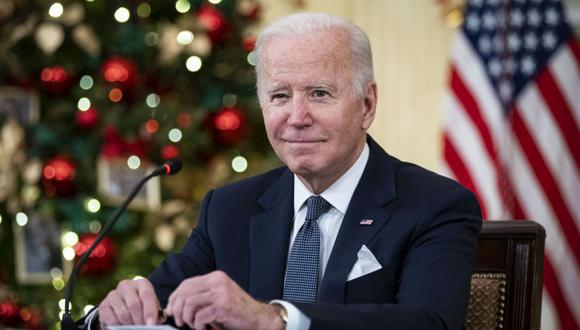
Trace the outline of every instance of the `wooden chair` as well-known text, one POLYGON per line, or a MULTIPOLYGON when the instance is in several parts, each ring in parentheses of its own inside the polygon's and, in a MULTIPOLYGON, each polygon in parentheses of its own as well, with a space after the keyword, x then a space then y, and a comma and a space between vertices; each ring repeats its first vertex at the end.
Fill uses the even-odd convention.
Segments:
POLYGON ((541 225, 529 220, 510 220, 508 221, 485 221, 480 235, 476 256, 476 264, 474 273, 472 277, 470 297, 467 316, 464 329, 540 329, 545 231, 541 225))

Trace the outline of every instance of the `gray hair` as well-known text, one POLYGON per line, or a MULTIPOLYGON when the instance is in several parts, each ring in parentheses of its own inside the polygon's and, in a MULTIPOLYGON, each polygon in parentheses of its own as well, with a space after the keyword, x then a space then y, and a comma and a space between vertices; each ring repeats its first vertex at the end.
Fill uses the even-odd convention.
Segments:
POLYGON ((349 44, 351 53, 352 67, 354 75, 353 86, 357 95, 362 96, 365 92, 365 88, 368 83, 374 80, 372 54, 369 40, 365 32, 360 28, 348 20, 339 17, 321 13, 298 13, 283 17, 261 31, 257 38, 255 50, 257 85, 259 96, 262 76, 261 51, 264 46, 268 41, 279 37, 306 34, 316 31, 321 31, 338 28, 346 32, 349 38, 349 44))

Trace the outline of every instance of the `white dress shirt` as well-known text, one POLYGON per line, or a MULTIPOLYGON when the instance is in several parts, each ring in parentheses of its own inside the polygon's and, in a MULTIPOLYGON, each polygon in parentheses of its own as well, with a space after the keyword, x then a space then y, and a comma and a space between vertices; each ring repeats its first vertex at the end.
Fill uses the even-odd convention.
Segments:
MULTIPOLYGON (((331 208, 319 217, 318 222, 320 233, 320 257, 319 284, 324 277, 325 269, 345 214, 355 189, 359 182, 369 157, 369 147, 366 143, 363 150, 357 160, 348 171, 344 173, 341 177, 323 192, 319 195, 331 204, 331 208)), ((306 201, 313 194, 302 182, 295 174, 294 179, 294 224, 288 256, 295 238, 300 228, 304 224, 307 210, 306 201)), ((271 303, 281 304, 286 310, 288 315, 288 322, 286 326, 286 330, 299 330, 308 329, 310 325, 310 319, 292 304, 286 301, 280 300, 273 300, 271 303)))

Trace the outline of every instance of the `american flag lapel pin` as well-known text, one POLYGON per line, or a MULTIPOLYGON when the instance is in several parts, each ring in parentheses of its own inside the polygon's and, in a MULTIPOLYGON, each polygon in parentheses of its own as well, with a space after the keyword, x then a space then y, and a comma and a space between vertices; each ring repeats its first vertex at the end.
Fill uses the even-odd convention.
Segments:
POLYGON ((361 220, 359 224, 361 225, 368 226, 372 225, 374 221, 373 219, 365 219, 361 220))

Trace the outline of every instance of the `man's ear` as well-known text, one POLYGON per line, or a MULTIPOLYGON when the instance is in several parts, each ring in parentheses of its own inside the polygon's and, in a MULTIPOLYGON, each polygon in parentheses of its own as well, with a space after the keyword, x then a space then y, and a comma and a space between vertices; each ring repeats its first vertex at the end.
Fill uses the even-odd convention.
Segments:
POLYGON ((375 81, 371 81, 366 85, 364 98, 363 101, 363 114, 362 129, 367 130, 370 126, 374 119, 375 114, 376 110, 377 100, 378 95, 377 92, 377 86, 375 81))

